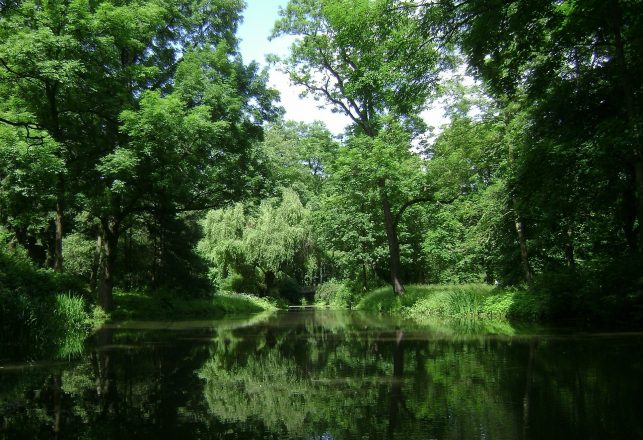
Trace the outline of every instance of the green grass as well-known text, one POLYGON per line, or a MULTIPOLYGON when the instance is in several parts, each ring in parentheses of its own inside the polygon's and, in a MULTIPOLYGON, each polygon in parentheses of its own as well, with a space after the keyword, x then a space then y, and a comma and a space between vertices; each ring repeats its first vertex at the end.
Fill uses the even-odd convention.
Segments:
POLYGON ((53 317, 55 322, 62 323, 66 331, 73 331, 83 329, 90 320, 90 315, 87 313, 85 300, 81 297, 68 294, 57 294, 54 299, 53 317))
POLYGON ((112 320, 168 320, 191 319, 203 319, 218 318, 229 315, 244 315, 277 309, 276 305, 267 299, 245 294, 231 293, 219 293, 208 299, 187 299, 173 297, 162 293, 152 294, 137 292, 128 292, 116 291, 114 300, 116 308, 111 315, 112 320))
POLYGON ((483 284, 465 284, 463 285, 411 285, 407 287, 404 295, 396 297, 390 287, 377 289, 366 295, 358 305, 357 309, 373 312, 388 313, 418 320, 423 320, 433 318, 454 318, 504 320, 536 320, 545 316, 545 304, 542 298, 526 292, 517 290, 510 291, 483 284))

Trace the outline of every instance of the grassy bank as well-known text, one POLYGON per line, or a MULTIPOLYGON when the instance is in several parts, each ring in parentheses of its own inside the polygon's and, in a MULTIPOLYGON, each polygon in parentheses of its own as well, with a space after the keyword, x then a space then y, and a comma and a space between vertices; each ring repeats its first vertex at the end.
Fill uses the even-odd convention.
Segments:
POLYGON ((116 291, 114 300, 116 308, 111 315, 112 320, 173 320, 218 318, 228 315, 242 315, 277 309, 277 305, 267 299, 245 294, 229 293, 219 293, 208 299, 180 298, 162 292, 150 293, 116 291))
POLYGON ((524 320, 533 321, 543 319, 547 314, 547 308, 543 297, 518 290, 513 291, 501 290, 485 284, 468 284, 464 285, 411 285, 407 287, 404 295, 396 297, 390 287, 376 289, 365 296, 356 307, 361 310, 378 313, 388 313, 418 320, 434 318, 455 318, 505 320, 524 320))
POLYGON ((81 350, 83 341, 93 328, 105 320, 106 316, 96 307, 91 306, 82 282, 72 276, 56 273, 48 269, 37 268, 21 252, 7 253, 0 250, 0 343, 3 347, 2 357, 18 357, 27 352, 33 357, 45 356, 67 357, 81 350))

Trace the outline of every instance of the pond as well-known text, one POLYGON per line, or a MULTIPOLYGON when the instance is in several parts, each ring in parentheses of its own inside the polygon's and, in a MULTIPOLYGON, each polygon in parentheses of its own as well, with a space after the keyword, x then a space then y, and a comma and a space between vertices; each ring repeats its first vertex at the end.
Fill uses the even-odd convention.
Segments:
POLYGON ((516 328, 504 323, 436 322, 425 326, 353 312, 313 311, 290 311, 261 314, 244 319, 192 322, 134 322, 106 326, 88 340, 83 351, 74 356, 21 363, 0 353, 0 438, 115 439, 181 439, 204 438, 245 439, 521 439, 570 438, 587 439, 643 438, 643 335, 632 333, 583 333, 543 328, 516 328))

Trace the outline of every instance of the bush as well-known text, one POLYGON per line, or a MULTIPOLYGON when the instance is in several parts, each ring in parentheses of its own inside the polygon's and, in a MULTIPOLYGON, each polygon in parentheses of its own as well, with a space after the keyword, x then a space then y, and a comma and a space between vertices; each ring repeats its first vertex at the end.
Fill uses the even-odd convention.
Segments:
POLYGON ((87 303, 84 298, 83 282, 76 277, 65 274, 57 274, 50 270, 38 269, 19 254, 0 252, 0 338, 6 341, 25 346, 53 346, 66 335, 76 332, 86 335, 90 319, 87 303))
POLYGON ((214 271, 212 273, 212 278, 216 291, 243 293, 255 294, 259 293, 260 278, 261 277, 258 270, 251 266, 241 265, 237 268, 238 271, 233 270, 229 272, 228 276, 224 278, 214 271))
POLYGON ((64 323, 64 331, 83 329, 90 319, 90 317, 86 310, 87 306, 83 298, 69 294, 57 294, 54 299, 53 318, 56 323, 64 323))
POLYGON ((63 240, 63 252, 65 272, 89 281, 96 245, 95 241, 89 240, 79 233, 75 233, 67 235, 63 240))
POLYGON ((509 319, 532 320, 541 319, 546 313, 544 296, 519 290, 513 291, 502 290, 486 284, 467 284, 465 285, 412 285, 408 286, 404 295, 396 297, 390 287, 378 289, 370 293, 359 303, 358 308, 364 310, 374 312, 382 312, 400 315, 421 321, 431 318, 455 318, 505 320, 509 319))
POLYGON ((354 300, 352 292, 346 284, 342 282, 332 280, 324 283, 318 286, 315 292, 314 299, 314 304, 319 305, 328 306, 341 308, 348 307, 348 308, 352 307, 354 300))

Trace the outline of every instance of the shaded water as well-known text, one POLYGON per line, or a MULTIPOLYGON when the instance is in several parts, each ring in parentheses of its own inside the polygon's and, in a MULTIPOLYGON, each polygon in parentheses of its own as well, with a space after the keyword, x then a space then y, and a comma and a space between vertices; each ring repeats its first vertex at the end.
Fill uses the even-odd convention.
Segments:
POLYGON ((643 438, 643 336, 639 334, 584 334, 538 329, 517 330, 506 324, 438 323, 425 327, 352 312, 294 311, 219 321, 157 323, 149 322, 107 326, 89 340, 84 351, 70 358, 21 363, 0 349, 0 438, 190 439, 195 438, 262 439, 396 439, 465 438, 511 439, 578 438, 586 439, 643 438))

